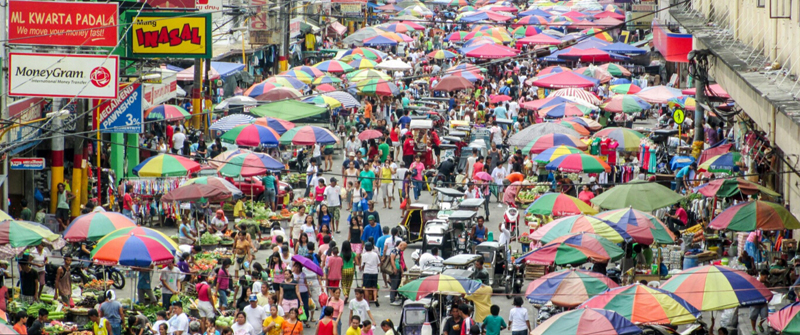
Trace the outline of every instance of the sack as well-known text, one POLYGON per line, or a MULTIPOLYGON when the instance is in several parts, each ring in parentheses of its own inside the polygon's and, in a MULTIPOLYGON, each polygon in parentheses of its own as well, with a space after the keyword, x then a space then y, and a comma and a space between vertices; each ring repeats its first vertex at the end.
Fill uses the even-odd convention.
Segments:
POLYGON ((392 264, 390 256, 386 256, 381 262, 380 267, 381 272, 387 274, 393 274, 395 269, 394 264, 392 264))

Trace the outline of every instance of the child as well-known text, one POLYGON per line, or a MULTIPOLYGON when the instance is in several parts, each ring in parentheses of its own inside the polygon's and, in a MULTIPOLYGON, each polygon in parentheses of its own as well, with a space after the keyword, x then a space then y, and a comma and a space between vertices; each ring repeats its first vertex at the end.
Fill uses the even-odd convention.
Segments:
POLYGON ((373 335, 373 328, 370 320, 364 320, 362 324, 361 333, 361 335, 373 335))
POLYGON ((345 335, 361 335, 361 331, 360 324, 361 321, 359 316, 357 315, 353 315, 351 319, 350 326, 347 330, 345 335))
POLYGON ((500 309, 498 305, 492 305, 490 308, 491 315, 486 317, 484 320, 482 327, 485 335, 499 335, 501 331, 507 328, 507 324, 503 318, 499 316, 500 309))

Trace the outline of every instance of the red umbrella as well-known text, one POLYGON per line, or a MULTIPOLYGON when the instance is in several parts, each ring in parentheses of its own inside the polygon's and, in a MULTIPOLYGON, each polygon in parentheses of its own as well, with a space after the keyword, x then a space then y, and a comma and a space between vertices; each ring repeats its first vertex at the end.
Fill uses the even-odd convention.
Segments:
POLYGON ((586 49, 584 50, 573 47, 564 52, 558 55, 559 58, 564 58, 568 59, 573 60, 577 59, 583 62, 605 62, 618 61, 611 54, 605 51, 595 48, 586 49))
POLYGON ((367 141, 367 140, 379 138, 383 135, 380 131, 372 129, 370 129, 362 132, 358 134, 358 139, 363 141, 367 141))
POLYGON ((441 79, 432 89, 435 91, 455 91, 463 89, 472 88, 474 85, 467 79, 461 76, 452 75, 441 79))
POLYGON ((571 72, 563 72, 550 75, 535 81, 532 84, 539 87, 546 88, 575 88, 594 87, 600 82, 595 79, 575 73, 570 71, 571 72))
POLYGON ((518 50, 495 44, 483 44, 467 52, 464 56, 485 59, 496 59, 515 56, 518 54, 518 50))
POLYGON ((560 40, 545 34, 538 34, 536 35, 530 36, 517 40, 517 44, 523 44, 544 45, 557 45, 563 42, 560 40))

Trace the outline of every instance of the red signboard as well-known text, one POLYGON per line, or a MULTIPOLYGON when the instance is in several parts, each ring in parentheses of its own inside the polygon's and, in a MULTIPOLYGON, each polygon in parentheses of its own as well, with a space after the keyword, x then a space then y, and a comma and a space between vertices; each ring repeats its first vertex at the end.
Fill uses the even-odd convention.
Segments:
POLYGON ((10 0, 9 5, 9 24, 8 37, 10 43, 19 44, 53 45, 58 46, 89 46, 112 47, 116 46, 118 42, 118 3, 58 2, 44 1, 10 0))

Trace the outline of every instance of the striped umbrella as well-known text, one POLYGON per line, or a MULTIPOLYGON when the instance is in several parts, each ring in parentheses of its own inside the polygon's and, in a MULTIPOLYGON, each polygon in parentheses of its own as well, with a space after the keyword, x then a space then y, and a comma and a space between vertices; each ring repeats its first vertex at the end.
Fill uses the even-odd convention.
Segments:
POLYGON ((645 135, 631 129, 618 127, 611 127, 600 130, 593 135, 597 138, 607 137, 613 139, 619 143, 617 150, 621 152, 628 151, 638 151, 640 147, 640 141, 645 135))
POLYGON ((339 138, 329 130, 315 126, 305 126, 294 128, 281 135, 280 142, 284 144, 304 145, 325 144, 333 144, 339 142, 339 138))
POLYGON ((640 87, 634 84, 625 84, 613 85, 609 87, 610 91, 611 91, 618 94, 635 94, 641 91, 640 87))
POLYGON ((559 145, 547 149, 533 157, 534 161, 540 164, 546 164, 557 158, 568 154, 583 153, 581 150, 570 146, 563 145, 559 145))
POLYGON ((707 311, 723 310, 740 306, 748 306, 766 304, 772 299, 773 295, 768 288, 754 277, 743 271, 733 269, 723 266, 711 265, 687 269, 674 275, 660 286, 661 289, 672 292, 700 310, 707 311))
POLYGON ((279 76, 274 76, 269 78, 264 81, 266 82, 276 84, 283 87, 288 87, 304 91, 308 89, 308 85, 297 79, 292 77, 277 75, 279 76))
POLYGON ((46 228, 33 222, 18 220, 5 220, 0 222, 0 245, 9 245, 12 247, 26 247, 38 245, 44 241, 56 241, 60 236, 46 228))
POLYGON ((298 70, 296 70, 292 69, 292 70, 287 71, 280 74, 281 76, 285 76, 294 78, 306 84, 310 84, 314 78, 315 77, 304 71, 298 70))
POLYGON ((244 154, 235 155, 231 157, 217 169, 221 176, 234 178, 256 176, 265 174, 267 170, 274 171, 279 171, 284 169, 286 165, 266 154, 260 153, 242 153, 244 154))
POLYGON ((322 75, 324 75, 324 73, 318 69, 315 68, 310 66, 297 66, 292 68, 292 70, 297 70, 302 71, 306 73, 311 77, 313 78, 318 77, 322 75))
MULTIPOLYGON (((531 214, 560 216, 564 216, 582 214, 595 214, 598 212, 583 201, 565 194, 557 193, 545 193, 537 199, 527 208, 526 212, 531 214)), ((552 225, 551 221, 546 227, 552 225)), ((541 230, 541 227, 537 232, 541 230)))
MULTIPOLYGON (((632 238, 631 236, 620 227, 613 223, 590 215, 572 215, 551 222, 540 228, 530 235, 531 239, 540 241, 543 243, 549 243, 557 238, 568 234, 585 232, 595 234, 603 237, 615 243, 621 243, 632 238)), ((576 212, 576 210, 571 210, 571 212, 576 212)))
POLYGON ((335 73, 343 73, 350 72, 354 70, 351 66, 344 62, 336 60, 326 60, 328 61, 323 61, 312 66, 324 72, 335 73))
POLYGON ((522 150, 524 152, 536 154, 540 153, 554 146, 565 145, 577 148, 583 151, 588 150, 588 145, 576 137, 568 134, 553 133, 551 134, 543 135, 536 138, 523 147, 522 150))
POLYGON ((377 62, 364 58, 355 58, 354 60, 347 64, 349 65, 355 69, 370 69, 374 68, 377 64, 377 62))
POLYGON ((611 310, 595 309, 578 309, 557 314, 536 327, 531 333, 531 335, 577 335, 582 334, 605 335, 630 335, 641 334, 642 330, 621 315, 611 310))
POLYGON ((335 99, 342 103, 343 108, 350 108, 359 107, 362 105, 352 95, 346 92, 339 91, 329 92, 321 94, 335 99))
POLYGON ((584 302, 588 299, 609 289, 619 287, 616 283, 606 276, 602 274, 590 271, 579 269, 568 269, 550 273, 531 282, 526 291, 526 297, 531 303, 538 304, 544 304, 550 301, 556 306, 572 308, 577 306, 584 302))
POLYGON ((254 147, 261 146, 274 147, 278 145, 280 136, 274 129, 264 126, 252 124, 238 126, 224 133, 220 138, 223 141, 230 143, 234 143, 241 146, 254 147))
POLYGON ((590 299, 577 308, 596 308, 614 311, 636 324, 662 324, 681 325, 696 322, 701 313, 699 310, 675 294, 665 290, 650 287, 638 283, 622 287, 611 289, 590 299))
POLYGON ((272 129, 276 132, 281 135, 290 129, 294 128, 295 124, 289 121, 284 120, 270 117, 261 117, 256 119, 252 122, 253 124, 268 127, 272 129))
MULTIPOLYGON (((265 93, 270 90, 279 87, 283 87, 281 84, 273 82, 265 82, 258 83, 253 85, 244 91, 243 95, 254 98, 260 95, 265 93)), ((304 84, 301 81, 300 84, 304 84)))
POLYGON ((252 123, 254 119, 253 117, 246 114, 233 114, 224 117, 216 121, 210 128, 211 130, 222 131, 227 131, 239 125, 252 123))
POLYGON ((151 107, 144 112, 145 121, 146 120, 152 121, 157 120, 165 120, 170 121, 183 120, 187 120, 191 118, 191 114, 184 109, 176 105, 163 104, 151 107))
POLYGON ((618 260, 624 255, 624 251, 612 242, 598 235, 589 233, 582 233, 578 234, 569 234, 555 239, 544 246, 533 250, 519 257, 516 261, 518 263, 531 263, 545 265, 550 265, 554 264, 559 265, 582 264, 588 262, 606 262, 618 260))
POLYGON ((137 227, 136 223, 128 217, 116 212, 94 212, 79 216, 73 220, 63 233, 64 239, 70 242, 95 241, 118 229, 137 227))
POLYGON ((168 154, 160 154, 158 155, 149 157, 134 168, 132 172, 140 177, 175 177, 186 176, 192 173, 200 170, 200 164, 188 158, 176 155, 168 154))

